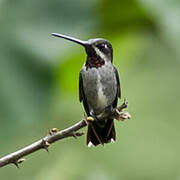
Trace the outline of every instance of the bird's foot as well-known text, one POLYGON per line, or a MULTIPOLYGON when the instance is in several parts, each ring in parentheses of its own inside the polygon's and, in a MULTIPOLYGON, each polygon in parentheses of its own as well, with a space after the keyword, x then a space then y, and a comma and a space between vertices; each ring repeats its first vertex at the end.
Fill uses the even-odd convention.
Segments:
POLYGON ((93 122, 94 120, 95 119, 91 116, 89 116, 85 119, 89 122, 93 122))
POLYGON ((115 119, 116 119, 120 121, 124 121, 126 119, 130 119, 131 117, 131 115, 127 112, 120 112, 117 108, 116 110, 116 114, 115 119))
POLYGON ((98 119, 94 113, 95 112, 90 112, 90 116, 87 117, 87 121, 91 122, 95 122, 93 121, 98 122, 98 119))

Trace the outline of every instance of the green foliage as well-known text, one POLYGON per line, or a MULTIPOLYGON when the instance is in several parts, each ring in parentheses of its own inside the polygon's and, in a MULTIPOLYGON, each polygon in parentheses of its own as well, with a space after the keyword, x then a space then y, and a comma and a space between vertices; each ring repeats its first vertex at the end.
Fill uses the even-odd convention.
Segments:
POLYGON ((101 2, 100 11, 101 22, 104 28, 113 33, 117 33, 121 31, 126 31, 135 28, 140 27, 142 28, 147 26, 149 28, 154 26, 153 23, 153 21, 150 16, 148 16, 146 10, 145 12, 143 8, 141 8, 140 4, 133 0, 120 1, 116 0, 112 1, 105 0, 101 2))
POLYGON ((0 169, 0 179, 29 180, 47 180, 51 179, 74 180, 78 179, 129 180, 160 180, 179 179, 179 152, 180 148, 179 141, 179 116, 178 112, 180 105, 178 99, 180 90, 179 79, 180 75, 179 66, 180 55, 179 50, 179 17, 180 3, 176 1, 129 1, 110 1, 106 0, 98 1, 49 1, 13 1, 0 1, 0 36, 1 40, 0 47, 1 51, 0 56, 0 139, 1 143, 0 152, 1 156, 24 146, 45 135, 50 128, 55 127, 62 129, 80 120, 83 115, 83 108, 78 99, 78 77, 79 71, 86 58, 84 50, 79 46, 61 39, 54 38, 49 35, 53 32, 57 32, 71 35, 83 39, 93 38, 99 36, 110 40, 114 48, 114 62, 120 74, 122 93, 122 97, 127 99, 129 103, 128 111, 132 114, 132 119, 122 123, 116 122, 117 140, 116 144, 108 144, 104 147, 90 148, 85 147, 85 136, 78 139, 65 139, 50 147, 50 154, 40 151, 29 156, 18 171, 14 166, 8 166, 0 169))
MULTIPOLYGON (((65 61, 59 65, 55 72, 56 72, 56 75, 57 85, 60 87, 57 89, 62 90, 63 90, 67 92, 77 92, 78 88, 79 72, 83 64, 86 59, 84 55, 83 54, 77 55, 76 54, 78 53, 72 53, 74 54, 73 57, 70 53, 70 58, 68 55, 64 57, 65 61)), ((78 51, 77 49, 76 51, 78 51)))

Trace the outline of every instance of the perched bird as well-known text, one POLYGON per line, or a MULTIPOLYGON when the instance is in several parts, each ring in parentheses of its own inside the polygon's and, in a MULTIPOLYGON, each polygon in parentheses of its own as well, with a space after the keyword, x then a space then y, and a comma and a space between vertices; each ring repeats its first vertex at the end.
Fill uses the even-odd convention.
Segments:
POLYGON ((88 117, 87 119, 92 121, 88 123, 87 144, 89 147, 94 145, 95 146, 99 144, 105 145, 103 144, 116 141, 116 135, 115 131, 114 122, 110 116, 113 109, 117 107, 118 98, 121 98, 121 93, 119 77, 117 69, 112 65, 113 57, 113 52, 112 45, 106 40, 101 38, 91 39, 84 41, 68 36, 56 33, 52 33, 52 35, 58 37, 75 42, 85 47, 87 58, 79 74, 79 98, 80 102, 83 102, 84 108, 88 117))

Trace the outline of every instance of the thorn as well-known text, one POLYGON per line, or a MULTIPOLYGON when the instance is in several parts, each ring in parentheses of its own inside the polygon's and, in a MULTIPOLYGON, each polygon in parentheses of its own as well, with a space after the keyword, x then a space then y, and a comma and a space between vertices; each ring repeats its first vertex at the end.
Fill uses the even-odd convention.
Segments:
POLYGON ((23 163, 25 160, 26 159, 21 158, 23 159, 20 159, 16 162, 19 164, 23 163))
POLYGON ((77 132, 73 131, 72 134, 72 135, 76 140, 77 138, 78 137, 79 137, 85 134, 83 133, 85 132, 77 132))
POLYGON ((59 131, 58 128, 52 128, 51 131, 55 133, 57 133, 59 131))
POLYGON ((72 135, 75 139, 77 139, 76 131, 75 133, 73 130, 72 135))
POLYGON ((17 161, 13 162, 14 165, 19 169, 19 166, 17 161))
POLYGON ((53 128, 49 130, 49 135, 52 135, 58 132, 59 131, 58 128, 53 128))
POLYGON ((79 136, 77 137, 84 135, 84 132, 76 132, 76 136, 79 136))
POLYGON ((42 144, 44 149, 48 152, 49 152, 48 148, 50 145, 50 143, 43 139, 42 140, 42 144))

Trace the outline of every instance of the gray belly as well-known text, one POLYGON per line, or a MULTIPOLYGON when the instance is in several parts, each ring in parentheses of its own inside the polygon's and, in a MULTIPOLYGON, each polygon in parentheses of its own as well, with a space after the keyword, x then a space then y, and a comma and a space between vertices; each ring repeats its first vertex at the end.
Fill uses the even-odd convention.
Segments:
POLYGON ((105 65, 97 69, 95 68, 88 68, 88 70, 85 68, 82 69, 83 83, 84 92, 87 100, 88 106, 89 104, 90 111, 92 111, 97 115, 103 112, 104 109, 108 106, 112 105, 112 104, 115 99, 117 91, 117 84, 115 75, 114 70, 114 68, 112 64, 105 64, 105 65))

